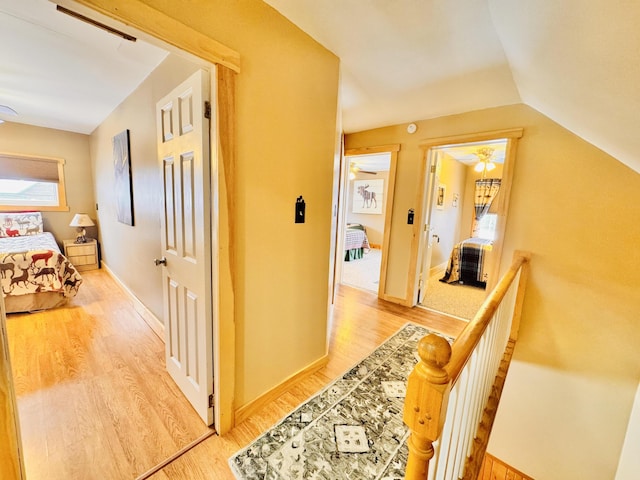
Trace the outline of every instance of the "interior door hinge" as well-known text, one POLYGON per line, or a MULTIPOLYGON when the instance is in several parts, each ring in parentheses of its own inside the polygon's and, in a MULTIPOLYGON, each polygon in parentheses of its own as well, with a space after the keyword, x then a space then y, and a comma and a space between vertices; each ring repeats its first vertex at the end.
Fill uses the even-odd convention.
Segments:
POLYGON ((209 408, 213 408, 214 406, 214 397, 212 393, 210 396, 209 394, 209 408))
POLYGON ((436 171, 436 165, 434 164, 432 164, 430 168, 430 173, 435 173, 436 171))
POLYGON ((211 105, 210 101, 205 101, 204 106, 204 117, 208 119, 211 119, 211 105))

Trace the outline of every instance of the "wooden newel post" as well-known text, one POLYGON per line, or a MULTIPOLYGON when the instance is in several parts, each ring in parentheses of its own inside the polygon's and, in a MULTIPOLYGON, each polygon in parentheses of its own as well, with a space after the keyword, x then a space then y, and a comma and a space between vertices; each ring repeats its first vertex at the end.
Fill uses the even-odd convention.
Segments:
POLYGON ((427 479, 429 461, 434 455, 433 442, 438 439, 442 431, 447 408, 448 398, 450 390, 450 379, 444 368, 449 362, 452 352, 451 347, 445 339, 437 335, 431 334, 422 338, 418 344, 418 352, 421 359, 409 376, 403 414, 404 423, 410 428, 411 432, 408 442, 409 454, 405 476, 406 480, 423 480, 427 479))

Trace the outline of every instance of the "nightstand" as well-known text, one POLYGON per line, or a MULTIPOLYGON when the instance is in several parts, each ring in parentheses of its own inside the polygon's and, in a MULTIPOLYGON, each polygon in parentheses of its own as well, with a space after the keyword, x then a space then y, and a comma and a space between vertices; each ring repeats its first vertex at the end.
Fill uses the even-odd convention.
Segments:
POLYGON ((99 268, 99 264, 97 246, 97 240, 88 238, 86 243, 75 243, 75 240, 71 239, 63 241, 65 255, 78 271, 85 271, 99 268))

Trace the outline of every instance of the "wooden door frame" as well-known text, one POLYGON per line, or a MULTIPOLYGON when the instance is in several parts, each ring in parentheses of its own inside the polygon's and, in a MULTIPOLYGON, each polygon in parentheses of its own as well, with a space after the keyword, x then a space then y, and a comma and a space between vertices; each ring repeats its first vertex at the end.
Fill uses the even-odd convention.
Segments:
POLYGON ((240 54, 206 35, 149 6, 140 0, 56 0, 58 4, 176 54, 187 58, 210 72, 210 82, 212 105, 218 107, 212 114, 210 142, 211 182, 211 238, 213 318, 214 380, 214 422, 217 433, 222 435, 234 427, 235 365, 234 256, 233 251, 234 187, 233 176, 235 157, 235 75, 240 72, 240 54))
MULTIPOLYGON (((498 197, 496 235, 493 247, 494 257, 488 271, 487 291, 491 291, 496 284, 504 242, 505 231, 518 141, 523 135, 523 128, 509 129, 427 139, 418 146, 421 152, 420 181, 416 201, 416 209, 415 218, 422 219, 424 215, 423 208, 423 200, 426 193, 426 168, 431 149, 436 147, 505 139, 507 141, 501 186, 501 193, 498 197)), ((409 306, 414 306, 418 303, 415 294, 417 286, 416 281, 419 258, 421 221, 414 223, 412 231, 411 253, 405 303, 409 306)))
MULTIPOLYGON (((386 145, 346 149, 344 152, 341 173, 342 180, 341 185, 341 203, 342 207, 339 216, 340 220, 338 226, 338 239, 336 251, 336 262, 342 262, 344 254, 344 242, 347 200, 346 197, 348 181, 348 169, 349 163, 345 158, 360 155, 390 154, 390 163, 387 190, 385 202, 385 221, 383 233, 382 256, 381 261, 378 294, 378 298, 388 300, 386 293, 385 294, 388 262, 388 252, 390 240, 390 235, 397 166, 400 144, 390 144, 386 145)), ((341 276, 342 269, 340 266, 339 272, 341 276)))
POLYGON ((18 413, 10 356, 6 325, 6 313, 4 303, 4 299, 0 294, 0 417, 2 421, 0 425, 0 478, 20 480, 26 479, 26 473, 24 464, 18 413))

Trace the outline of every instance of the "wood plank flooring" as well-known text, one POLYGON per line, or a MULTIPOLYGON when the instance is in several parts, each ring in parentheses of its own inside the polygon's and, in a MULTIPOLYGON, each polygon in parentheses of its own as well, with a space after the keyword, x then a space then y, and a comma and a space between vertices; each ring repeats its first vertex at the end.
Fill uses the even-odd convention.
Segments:
MULTIPOLYGON (((7 323, 28 479, 135 479, 208 431, 164 370, 164 344, 136 313, 125 295, 105 271, 83 272, 85 282, 71 307, 30 314, 9 314, 7 323)), ((212 436, 154 474, 150 479, 234 479, 226 461, 230 456, 369 353, 409 320, 450 336, 456 336, 464 326, 464 322, 421 309, 411 309, 379 300, 373 294, 342 286, 336 299, 330 344, 330 358, 326 367, 305 379, 224 436, 212 436)))

